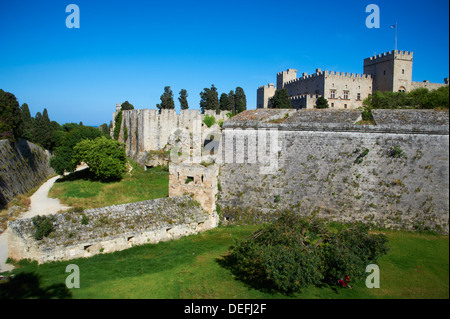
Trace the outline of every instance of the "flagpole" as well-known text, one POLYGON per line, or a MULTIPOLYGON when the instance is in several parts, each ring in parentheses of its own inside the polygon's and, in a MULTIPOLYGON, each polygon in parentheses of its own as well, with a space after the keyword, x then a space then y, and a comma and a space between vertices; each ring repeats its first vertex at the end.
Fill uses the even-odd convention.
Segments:
POLYGON ((396 21, 395 28, 395 51, 397 51, 397 32, 398 28, 397 23, 396 21))

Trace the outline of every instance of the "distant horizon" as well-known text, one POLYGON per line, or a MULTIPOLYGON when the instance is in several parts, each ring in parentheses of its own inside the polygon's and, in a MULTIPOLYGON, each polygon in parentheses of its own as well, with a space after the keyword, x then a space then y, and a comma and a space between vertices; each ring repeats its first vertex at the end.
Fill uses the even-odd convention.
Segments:
POLYGON ((47 107, 50 119, 61 124, 82 122, 89 127, 110 123, 116 104, 128 101, 137 109, 155 109, 165 86, 170 86, 173 92, 177 114, 180 110, 178 95, 181 89, 187 89, 189 109, 199 109, 200 92, 214 84, 221 95, 242 86, 247 98, 247 109, 256 109, 256 91, 258 87, 276 82, 276 74, 289 68, 310 74, 317 70, 363 74, 363 59, 395 49, 393 25, 398 24, 398 51, 412 51, 414 56, 412 81, 443 83, 449 72, 449 2, 441 0, 429 1, 425 4, 417 0, 409 2, 407 6, 398 2, 382 1, 364 3, 354 0, 339 2, 329 0, 318 3, 284 0, 275 3, 266 1, 174 1, 169 4, 153 1, 139 1, 73 0, 80 10, 80 29, 68 29, 65 22, 69 14, 65 11, 68 4, 45 0, 34 2, 29 0, 18 2, 0 2, 0 24, 4 46, 0 52, 0 89, 14 94, 21 105, 27 103, 33 116, 47 107), (368 29, 365 23, 368 14, 364 9, 371 3, 380 7, 380 28, 368 29))

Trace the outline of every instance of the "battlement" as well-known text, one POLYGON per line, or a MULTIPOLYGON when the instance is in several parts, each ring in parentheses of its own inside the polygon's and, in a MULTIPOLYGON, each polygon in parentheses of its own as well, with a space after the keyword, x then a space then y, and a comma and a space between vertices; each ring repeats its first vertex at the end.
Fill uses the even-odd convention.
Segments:
POLYGON ((290 96, 289 99, 292 100, 300 100, 308 98, 318 98, 323 95, 317 94, 300 94, 302 95, 290 96))
POLYGON ((289 75, 289 74, 294 73, 296 74, 298 70, 294 69, 287 69, 286 71, 278 72, 277 75, 278 76, 284 75, 282 74, 285 73, 289 75))
POLYGON ((286 82, 285 85, 293 84, 299 82, 319 77, 327 76, 338 77, 343 77, 352 79, 356 80, 359 79, 372 79, 372 75, 368 74, 358 74, 345 72, 331 71, 322 71, 318 69, 317 68, 316 73, 309 74, 303 73, 302 77, 297 78, 286 82))
POLYGON ((258 89, 271 88, 275 88, 274 83, 270 83, 267 85, 259 86, 258 89))
POLYGON ((364 59, 364 66, 366 66, 378 63, 396 59, 402 59, 412 61, 413 57, 413 52, 411 51, 410 51, 393 50, 364 59))

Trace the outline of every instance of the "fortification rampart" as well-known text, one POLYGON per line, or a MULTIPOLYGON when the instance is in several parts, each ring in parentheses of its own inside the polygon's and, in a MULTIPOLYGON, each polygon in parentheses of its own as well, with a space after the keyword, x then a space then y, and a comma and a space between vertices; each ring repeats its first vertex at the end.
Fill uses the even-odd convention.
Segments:
MULTIPOLYGON (((398 111, 386 110, 373 111, 376 125, 356 125, 361 118, 358 110, 329 111, 317 110, 301 110, 282 117, 284 121, 272 120, 286 110, 271 110, 267 112, 256 112, 248 111, 233 118, 224 125, 223 139, 236 131, 247 132, 251 129, 260 130, 273 130, 277 136, 277 158, 276 172, 272 174, 262 174, 261 167, 266 165, 253 156, 243 153, 243 162, 223 162, 220 167, 219 182, 221 186, 218 203, 224 218, 235 219, 249 217, 269 220, 285 209, 308 215, 312 214, 339 221, 351 221, 358 220, 389 228, 414 229, 430 229, 448 234, 449 202, 449 155, 448 112, 405 110, 398 111)), ((245 140, 243 150, 259 148, 259 141, 257 137, 250 144, 245 140)), ((232 151, 223 147, 223 153, 232 151)))
POLYGON ((40 147, 28 141, 22 139, 12 144, 6 140, 0 140, 0 208, 5 206, 17 195, 26 193, 38 185, 48 177, 55 173, 49 165, 50 153, 44 150, 40 147))
POLYGON ((37 241, 34 237, 35 229, 31 219, 20 219, 8 223, 8 257, 14 260, 27 259, 35 260, 39 263, 62 260, 68 260, 77 258, 90 257, 97 254, 118 251, 137 245, 153 243, 175 239, 216 227, 217 221, 209 214, 203 211, 199 203, 193 200, 191 196, 180 196, 182 197, 165 198, 153 200, 86 210, 81 213, 70 212, 54 215, 53 220, 54 231, 47 237, 37 241))

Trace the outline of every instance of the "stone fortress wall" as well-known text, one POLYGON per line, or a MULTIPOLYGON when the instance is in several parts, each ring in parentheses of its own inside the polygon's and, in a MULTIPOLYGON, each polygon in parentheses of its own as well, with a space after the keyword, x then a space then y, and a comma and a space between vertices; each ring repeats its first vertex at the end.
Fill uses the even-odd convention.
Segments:
MULTIPOLYGON (((214 111, 207 110, 204 114, 200 114, 200 110, 181 110, 178 115, 175 110, 162 110, 159 114, 159 110, 141 109, 130 110, 122 111, 123 116, 119 138, 119 141, 125 143, 126 147, 127 156, 137 160, 139 164, 145 165, 148 152, 163 150, 169 142, 169 138, 179 129, 185 132, 192 133, 196 130, 207 131, 207 127, 202 121, 206 115, 214 116, 216 121, 229 119, 226 115, 228 112, 222 111, 219 115, 214 111), (124 137, 125 127, 127 128, 128 136, 126 141, 124 137)), ((118 112, 116 111, 113 115, 113 123, 118 112)), ((112 132, 115 130, 113 126, 112 132)))
POLYGON ((0 140, 0 208, 5 206, 17 195, 26 193, 41 183, 47 178, 55 173, 53 169, 49 166, 50 154, 49 152, 34 144, 23 139, 21 139, 12 145, 8 140, 0 140))
POLYGON ((225 219, 239 219, 239 215, 257 216, 265 220, 286 209, 305 214, 317 214, 322 217, 341 221, 358 220, 375 223, 388 228, 419 229, 427 228, 448 234, 449 202, 449 153, 448 112, 439 112, 428 110, 377 110, 373 112, 376 125, 355 125, 362 118, 359 110, 300 110, 288 113, 284 110, 260 109, 240 114, 225 123, 222 138, 226 140, 228 135, 240 135, 242 147, 235 144, 232 148, 222 145, 223 156, 239 149, 245 152, 255 148, 255 138, 248 143, 250 130, 274 130, 277 135, 278 146, 276 172, 272 174, 261 174, 261 164, 258 160, 250 162, 247 153, 241 154, 245 159, 241 162, 224 162, 220 165, 219 180, 220 188, 218 203, 225 219))

